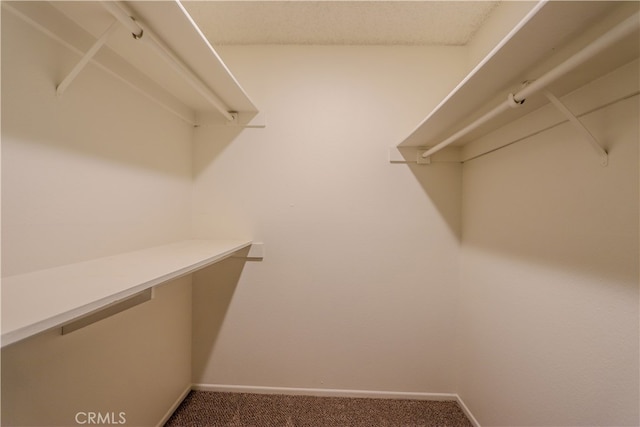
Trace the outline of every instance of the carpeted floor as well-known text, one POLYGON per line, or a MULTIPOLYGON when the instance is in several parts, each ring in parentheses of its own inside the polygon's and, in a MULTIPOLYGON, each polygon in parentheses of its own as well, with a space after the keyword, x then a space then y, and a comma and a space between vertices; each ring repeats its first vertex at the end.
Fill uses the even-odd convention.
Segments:
POLYGON ((186 398, 165 425, 165 427, 203 427, 207 426, 250 427, 268 427, 272 426, 295 427, 473 427, 455 401, 432 401, 410 400, 320 397, 192 391, 186 398))

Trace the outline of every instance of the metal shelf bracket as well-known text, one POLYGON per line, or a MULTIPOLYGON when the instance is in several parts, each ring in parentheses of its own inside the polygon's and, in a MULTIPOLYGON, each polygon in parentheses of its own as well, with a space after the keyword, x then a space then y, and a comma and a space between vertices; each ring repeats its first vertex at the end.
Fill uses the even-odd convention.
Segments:
POLYGON ((597 139, 593 135, 575 115, 554 95, 548 91, 544 91, 545 95, 549 100, 574 126, 583 136, 596 152, 600 159, 600 163, 603 167, 608 165, 608 154, 602 147, 597 139))
POLYGON ((95 55, 106 42, 111 35, 120 25, 117 18, 109 27, 96 41, 60 84, 56 88, 56 95, 61 96, 67 88, 84 68, 86 65, 95 55))

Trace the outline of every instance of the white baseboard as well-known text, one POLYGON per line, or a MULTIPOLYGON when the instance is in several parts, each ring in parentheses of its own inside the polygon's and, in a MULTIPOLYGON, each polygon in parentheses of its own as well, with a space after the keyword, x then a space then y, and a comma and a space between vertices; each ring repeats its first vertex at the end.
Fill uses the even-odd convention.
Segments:
POLYGON ((162 418, 160 422, 158 423, 156 427, 160 427, 164 426, 169 419, 178 407, 190 392, 194 388, 190 385, 182 392, 178 398, 172 405, 162 418))
POLYGON ((480 423, 477 420, 473 415, 460 396, 456 394, 457 401, 459 405, 467 417, 474 426, 475 427, 481 427, 480 423))
POLYGON ((451 393, 431 393, 409 392, 381 391, 335 389, 309 388, 276 387, 256 386, 227 385, 217 384, 194 384, 192 389, 202 391, 230 392, 243 393, 272 394, 303 395, 325 397, 352 397, 399 399, 428 400, 451 401, 457 401, 458 395, 451 393))

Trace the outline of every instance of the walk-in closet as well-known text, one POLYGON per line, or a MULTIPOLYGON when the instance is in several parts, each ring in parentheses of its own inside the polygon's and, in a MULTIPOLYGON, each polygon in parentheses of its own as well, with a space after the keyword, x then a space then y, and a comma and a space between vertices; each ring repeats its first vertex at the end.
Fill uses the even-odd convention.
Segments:
POLYGON ((92 425, 163 426, 191 391, 296 396, 304 407, 318 397, 440 402, 455 408, 474 426, 640 426, 640 100, 640 1, 1 1, 1 424, 8 426, 59 426, 92 425))

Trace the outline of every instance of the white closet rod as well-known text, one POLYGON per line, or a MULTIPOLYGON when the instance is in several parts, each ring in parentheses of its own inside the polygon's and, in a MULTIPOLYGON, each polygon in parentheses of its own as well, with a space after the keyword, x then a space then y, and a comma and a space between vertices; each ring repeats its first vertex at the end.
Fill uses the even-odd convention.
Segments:
POLYGON ((170 65, 199 93, 230 122, 235 119, 234 115, 221 99, 189 69, 182 62, 170 49, 147 28, 144 28, 120 6, 115 1, 102 1, 102 6, 124 25, 132 34, 135 39, 144 41, 162 58, 170 65))
POLYGON ((526 86, 514 94, 509 94, 508 98, 493 109, 476 120, 420 155, 424 158, 431 156, 510 108, 516 108, 523 103, 527 97, 543 89, 554 81, 616 43, 636 30, 640 25, 640 11, 626 19, 577 53, 526 86))

